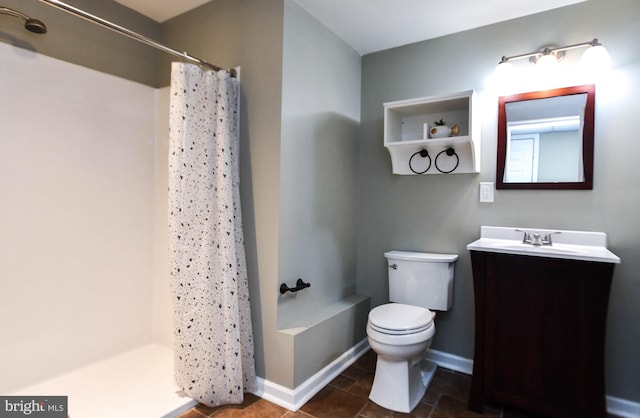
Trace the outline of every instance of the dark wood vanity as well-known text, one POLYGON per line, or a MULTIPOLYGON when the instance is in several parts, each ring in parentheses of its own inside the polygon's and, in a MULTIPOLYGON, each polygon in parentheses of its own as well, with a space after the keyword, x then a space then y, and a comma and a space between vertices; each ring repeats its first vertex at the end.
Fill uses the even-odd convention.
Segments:
POLYGON ((496 252, 471 251, 475 298, 475 352, 469 410, 482 412, 485 401, 489 400, 523 409, 545 416, 569 418, 606 417, 604 377, 604 350, 607 309, 614 264, 610 263, 508 254, 496 252))

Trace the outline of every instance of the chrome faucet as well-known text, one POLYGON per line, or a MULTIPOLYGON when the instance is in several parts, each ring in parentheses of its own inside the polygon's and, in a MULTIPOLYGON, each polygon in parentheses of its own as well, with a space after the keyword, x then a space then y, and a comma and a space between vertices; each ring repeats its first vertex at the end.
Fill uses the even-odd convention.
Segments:
POLYGON ((553 245, 551 236, 554 234, 559 234, 562 232, 551 232, 547 233, 543 238, 538 231, 531 234, 525 231, 518 229, 515 230, 523 233, 523 243, 530 244, 534 246, 553 245))

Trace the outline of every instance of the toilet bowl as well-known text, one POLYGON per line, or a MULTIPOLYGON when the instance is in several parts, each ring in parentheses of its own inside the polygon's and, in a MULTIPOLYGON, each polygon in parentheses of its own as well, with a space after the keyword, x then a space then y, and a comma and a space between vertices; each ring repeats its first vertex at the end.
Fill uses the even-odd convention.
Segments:
POLYGON ((389 297, 390 303, 379 306, 370 311, 366 329, 369 345, 378 354, 374 381, 369 397, 375 403, 387 409, 404 413, 410 413, 421 400, 438 367, 424 356, 435 334, 434 313, 430 310, 449 310, 452 306, 453 280, 453 264, 459 256, 453 254, 441 254, 397 251, 391 251, 384 254, 388 261, 389 273, 389 297))
POLYGON ((433 313, 424 308, 397 303, 393 303, 375 307, 369 314, 369 319, 367 325, 367 335, 370 346, 377 354, 376 371, 372 388, 369 398, 381 407, 400 412, 409 413, 421 400, 436 370, 436 365, 422 357, 429 347, 435 331, 435 326, 433 322, 433 313))

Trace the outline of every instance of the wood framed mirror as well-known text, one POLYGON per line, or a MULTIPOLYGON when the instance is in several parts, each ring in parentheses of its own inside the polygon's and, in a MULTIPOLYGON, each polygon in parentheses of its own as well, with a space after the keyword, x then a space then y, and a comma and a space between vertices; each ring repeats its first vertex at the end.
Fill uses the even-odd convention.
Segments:
POLYGON ((593 188, 595 85, 583 85, 499 97, 496 189, 578 189, 589 190, 593 188))

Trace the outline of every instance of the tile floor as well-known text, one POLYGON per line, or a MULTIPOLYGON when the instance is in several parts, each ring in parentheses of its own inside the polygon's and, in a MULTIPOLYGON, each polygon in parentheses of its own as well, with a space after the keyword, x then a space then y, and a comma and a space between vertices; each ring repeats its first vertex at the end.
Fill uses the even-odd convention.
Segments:
POLYGON ((206 417, 227 418, 231 417, 238 418, 375 418, 398 417, 427 418, 462 418, 466 417, 507 418, 532 418, 536 416, 521 412, 504 409, 498 406, 493 408, 485 407, 484 414, 480 415, 467 410, 467 402, 471 380, 470 376, 445 369, 439 368, 422 401, 410 414, 397 413, 378 406, 367 398, 374 378, 376 355, 371 350, 362 357, 318 393, 299 410, 295 413, 250 394, 245 395, 245 402, 241 405, 224 406, 215 408, 199 405, 179 416, 178 418, 201 418, 206 417))

